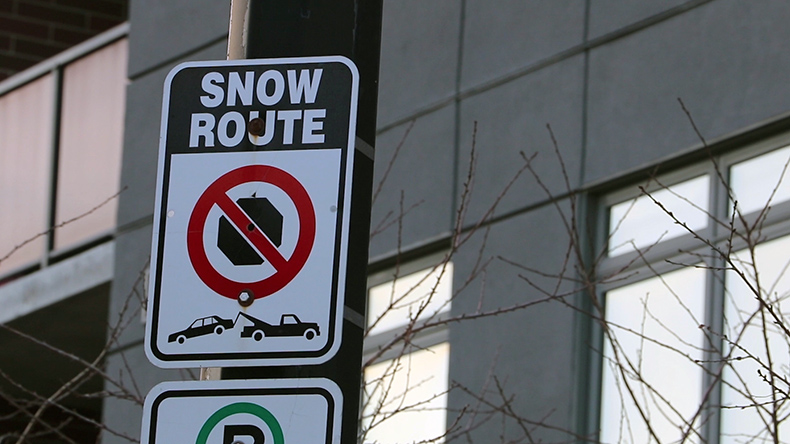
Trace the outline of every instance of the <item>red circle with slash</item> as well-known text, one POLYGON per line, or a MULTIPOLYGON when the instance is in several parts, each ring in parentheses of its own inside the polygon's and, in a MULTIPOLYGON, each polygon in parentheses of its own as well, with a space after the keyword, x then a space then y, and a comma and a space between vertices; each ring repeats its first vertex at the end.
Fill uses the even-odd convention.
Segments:
POLYGON ((305 264, 315 243, 316 219, 314 208, 309 195, 302 184, 290 174, 276 167, 265 165, 249 165, 232 170, 211 183, 198 199, 188 222, 187 239, 187 249, 191 263, 201 280, 217 294, 236 300, 243 291, 251 293, 255 299, 266 297, 282 289, 295 278, 305 264), (254 223, 250 217, 227 194, 232 188, 249 182, 261 182, 271 184, 283 190, 295 205, 299 224, 298 238, 293 253, 286 259, 278 249, 254 223), (209 261, 203 239, 206 222, 210 211, 215 205, 224 213, 227 218, 247 240, 276 270, 271 276, 256 282, 237 282, 221 274, 209 261))

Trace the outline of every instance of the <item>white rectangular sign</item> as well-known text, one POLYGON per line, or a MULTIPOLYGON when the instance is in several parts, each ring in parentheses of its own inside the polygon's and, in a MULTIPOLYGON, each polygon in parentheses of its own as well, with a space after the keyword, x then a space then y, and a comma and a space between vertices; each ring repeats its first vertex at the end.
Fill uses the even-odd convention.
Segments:
POLYGON ((249 444, 283 444, 290 443, 339 444, 342 413, 342 395, 339 388, 332 382, 326 379, 309 379, 279 380, 242 380, 165 382, 154 387, 145 399, 141 444, 167 444, 180 443, 213 444, 242 443, 249 444))
POLYGON ((354 152, 358 74, 352 62, 342 57, 305 58, 183 63, 172 70, 165 81, 145 346, 150 361, 161 367, 288 365, 317 364, 328 361, 340 348, 354 152))

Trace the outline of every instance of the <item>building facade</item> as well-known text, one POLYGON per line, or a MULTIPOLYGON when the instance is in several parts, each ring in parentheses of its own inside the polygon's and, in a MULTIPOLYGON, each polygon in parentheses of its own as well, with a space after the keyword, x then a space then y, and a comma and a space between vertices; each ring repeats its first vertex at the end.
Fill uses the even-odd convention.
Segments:
MULTIPOLYGON (((790 153, 790 89, 787 84, 790 5, 780 1, 694 0, 641 1, 389 0, 384 2, 370 249, 363 429, 365 442, 712 442, 781 441, 785 411, 788 331, 783 322, 790 189, 783 180, 790 153)), ((0 83, 0 200, 3 228, 0 241, 0 321, 9 327, 0 331, 3 407, 0 433, 20 434, 42 400, 51 396, 65 408, 44 408, 49 425, 70 418, 81 427, 34 431, 49 436, 100 433, 104 444, 139 439, 143 396, 159 381, 198 378, 198 370, 158 370, 143 353, 144 317, 152 229, 163 83, 168 71, 183 61, 226 59, 229 2, 131 0, 128 22, 0 83), (84 368, 102 371, 79 380, 78 396, 58 392, 84 368)))

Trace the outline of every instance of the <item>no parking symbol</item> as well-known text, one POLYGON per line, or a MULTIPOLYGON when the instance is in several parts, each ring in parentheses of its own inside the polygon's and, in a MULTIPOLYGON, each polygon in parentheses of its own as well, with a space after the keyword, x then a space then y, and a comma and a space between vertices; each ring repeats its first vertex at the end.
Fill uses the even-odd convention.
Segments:
POLYGON ((256 299, 268 296, 280 290, 292 280, 304 266, 315 242, 316 224, 315 212, 310 197, 302 184, 290 174, 276 167, 265 165, 249 165, 228 172, 211 184, 199 198, 189 220, 187 236, 187 246, 191 263, 201 280, 210 288, 224 297, 238 299, 245 304, 252 302, 249 298, 256 299), (203 239, 207 220, 211 209, 215 205, 219 207, 232 226, 245 238, 236 249, 229 248, 231 241, 222 239, 222 223, 217 233, 217 246, 236 266, 239 261, 234 261, 234 253, 251 247, 258 251, 255 256, 269 261, 276 271, 273 275, 254 282, 238 282, 223 275, 209 261, 203 239), (282 216, 265 197, 250 196, 247 201, 258 200, 270 210, 257 212, 261 217, 256 219, 254 210, 246 211, 240 199, 234 202, 227 194, 233 187, 256 181, 269 183, 283 190, 295 205, 298 221, 289 222, 298 224, 298 236, 293 254, 287 259, 278 249, 279 239, 282 229, 282 216), (272 229, 266 230, 267 222, 279 216, 272 229))

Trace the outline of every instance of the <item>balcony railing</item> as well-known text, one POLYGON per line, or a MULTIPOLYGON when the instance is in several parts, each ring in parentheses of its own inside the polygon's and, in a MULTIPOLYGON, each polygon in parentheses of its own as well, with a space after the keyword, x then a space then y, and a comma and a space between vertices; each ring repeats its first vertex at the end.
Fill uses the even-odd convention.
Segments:
POLYGON ((119 189, 126 87, 128 24, 123 24, 47 60, 0 83, 0 282, 41 268, 58 259, 110 238, 116 227, 117 196, 119 189))

